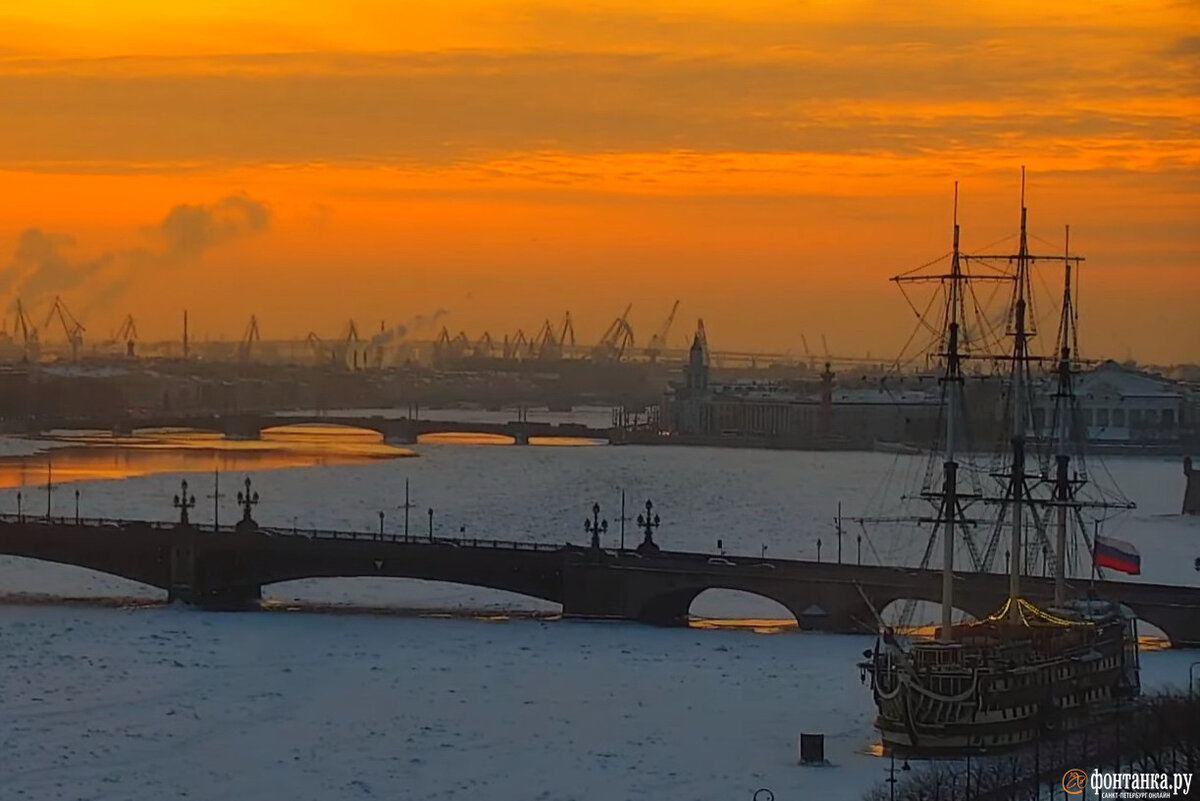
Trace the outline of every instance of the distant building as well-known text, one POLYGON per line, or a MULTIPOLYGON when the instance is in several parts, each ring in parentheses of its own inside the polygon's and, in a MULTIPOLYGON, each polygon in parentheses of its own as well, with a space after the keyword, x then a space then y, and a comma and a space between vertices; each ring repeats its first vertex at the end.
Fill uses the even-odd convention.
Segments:
MULTIPOLYGON (((1155 375, 1128 368, 1110 360, 1089 371, 1075 376, 1074 388, 1079 410, 1079 426, 1086 430, 1088 440, 1096 443, 1129 444, 1161 444, 1179 442, 1189 430, 1194 428, 1195 399, 1183 384, 1155 375)), ((1034 399, 1033 420, 1036 429, 1042 432, 1053 418, 1054 386, 1051 381, 1044 384, 1034 399)))
POLYGON ((660 422, 668 434, 699 441, 730 444, 750 440, 782 447, 872 447, 876 441, 895 442, 927 441, 931 437, 938 412, 937 383, 932 381, 915 389, 903 389, 881 384, 860 388, 836 389, 834 374, 827 364, 819 383, 742 380, 715 382, 710 379, 706 340, 701 325, 692 344, 682 382, 673 382, 663 400, 660 422))

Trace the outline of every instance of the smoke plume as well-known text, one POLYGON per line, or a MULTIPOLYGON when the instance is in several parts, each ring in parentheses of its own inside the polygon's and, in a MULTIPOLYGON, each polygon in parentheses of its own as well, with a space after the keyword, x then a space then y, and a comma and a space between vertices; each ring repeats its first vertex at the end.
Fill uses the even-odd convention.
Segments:
POLYGON ((6 308, 11 309, 19 297, 28 309, 49 303, 54 295, 72 293, 82 297, 84 311, 110 302, 121 295, 134 280, 150 271, 179 268, 221 244, 263 233, 270 227, 270 209, 263 203, 243 194, 227 196, 212 204, 180 204, 175 206, 156 224, 142 229, 148 243, 143 246, 110 251, 90 260, 74 260, 66 253, 75 243, 74 237, 30 227, 20 235, 12 260, 0 270, 0 296, 7 297, 6 308))

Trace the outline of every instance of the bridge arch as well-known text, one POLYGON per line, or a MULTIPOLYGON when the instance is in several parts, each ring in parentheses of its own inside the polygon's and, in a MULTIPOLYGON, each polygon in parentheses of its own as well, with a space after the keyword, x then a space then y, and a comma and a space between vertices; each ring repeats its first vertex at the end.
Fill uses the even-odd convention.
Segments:
POLYGON ((3 593, 13 595, 31 594, 70 597, 160 597, 167 591, 167 578, 165 572, 147 571, 145 565, 102 556, 82 559, 72 554, 48 554, 44 555, 5 553, 0 555, 0 574, 3 578, 3 593))
POLYGON ((699 628, 748 628, 758 630, 798 629, 800 624, 795 614, 784 604, 766 595, 739 589, 735 590, 716 587, 711 587, 698 593, 693 599, 688 609, 689 625, 699 628))
POLYGON ((333 576, 283 580, 264 585, 264 599, 324 604, 351 604, 361 608, 379 607, 435 613, 461 611, 465 613, 518 613, 561 614, 562 603, 524 592, 450 580, 413 578, 402 576, 333 576))
POLYGON ((758 588, 750 589, 740 586, 735 582, 705 582, 676 588, 649 598, 640 608, 637 618, 643 622, 664 625, 687 625, 692 607, 697 598, 708 591, 719 591, 725 593, 736 593, 744 604, 748 596, 759 599, 758 604, 768 602, 785 611, 792 618, 800 622, 806 609, 796 609, 794 600, 758 588))
POLYGON ((518 443, 516 437, 510 435, 483 431, 473 431, 455 428, 450 430, 442 431, 429 431, 421 433, 417 438, 417 442, 424 444, 497 446, 498 445, 513 445, 518 443))
POLYGON ((284 422, 265 426, 259 430, 260 438, 342 438, 350 436, 368 438, 376 442, 383 442, 385 433, 368 424, 356 425, 345 422, 326 422, 304 420, 295 422, 284 422))

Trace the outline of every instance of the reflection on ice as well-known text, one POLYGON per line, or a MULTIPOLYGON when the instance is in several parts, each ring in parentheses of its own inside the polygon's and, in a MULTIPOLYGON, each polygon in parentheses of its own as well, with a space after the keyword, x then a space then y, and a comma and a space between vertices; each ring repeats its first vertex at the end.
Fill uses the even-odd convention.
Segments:
POLYGON ((56 446, 41 453, 0 457, 0 488, 46 485, 48 473, 54 483, 116 479, 173 472, 248 471, 298 467, 356 464, 417 455, 413 451, 385 444, 377 432, 344 427, 304 425, 266 429, 258 440, 234 440, 217 433, 179 429, 146 429, 124 437, 101 431, 57 431, 47 437, 56 446))

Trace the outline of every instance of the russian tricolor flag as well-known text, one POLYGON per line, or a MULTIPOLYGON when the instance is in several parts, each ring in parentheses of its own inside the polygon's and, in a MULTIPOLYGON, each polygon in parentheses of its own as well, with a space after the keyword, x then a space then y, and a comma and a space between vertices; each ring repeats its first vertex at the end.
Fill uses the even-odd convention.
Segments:
POLYGON ((1134 575, 1140 574, 1140 555, 1137 549, 1130 543, 1097 535, 1095 538, 1094 563, 1096 567, 1103 567, 1134 575))

